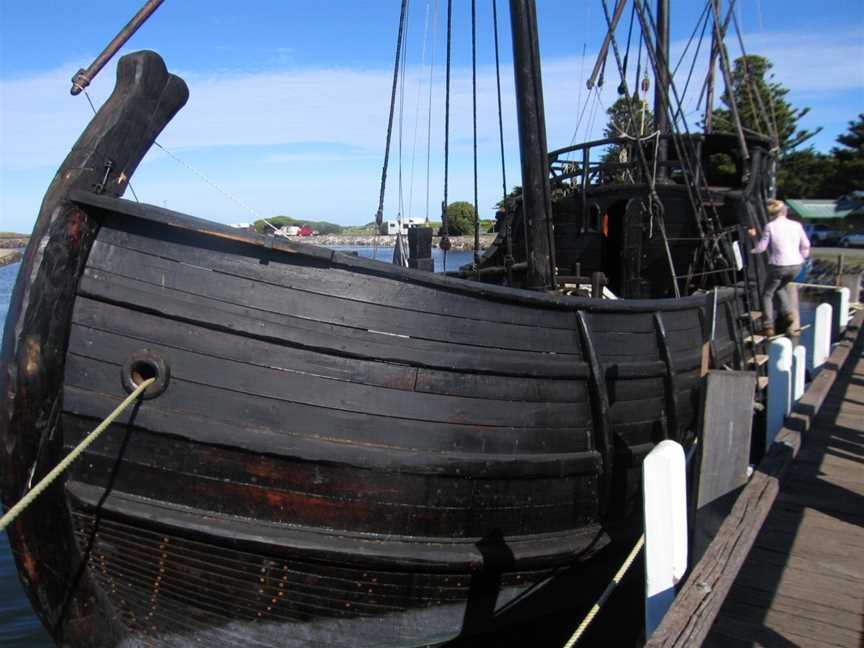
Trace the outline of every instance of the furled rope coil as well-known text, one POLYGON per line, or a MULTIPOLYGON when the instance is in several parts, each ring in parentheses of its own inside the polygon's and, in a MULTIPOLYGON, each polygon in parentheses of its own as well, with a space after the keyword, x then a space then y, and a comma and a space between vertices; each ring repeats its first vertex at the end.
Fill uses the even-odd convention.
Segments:
POLYGON ((42 493, 117 417, 143 393, 145 389, 155 382, 156 378, 149 378, 139 384, 133 392, 121 403, 53 469, 17 503, 6 512, 0 520, 0 531, 2 531, 42 493))

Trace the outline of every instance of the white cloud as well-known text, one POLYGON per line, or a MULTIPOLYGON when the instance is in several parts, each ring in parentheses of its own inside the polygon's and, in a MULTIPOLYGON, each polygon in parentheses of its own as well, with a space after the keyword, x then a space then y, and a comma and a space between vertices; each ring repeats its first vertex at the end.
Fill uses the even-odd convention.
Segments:
MULTIPOLYGON (((249 202, 264 214, 283 211, 285 189, 290 186, 293 204, 308 210, 332 201, 346 221, 368 220, 375 207, 389 101, 391 71, 382 69, 308 68, 254 73, 183 74, 191 88, 190 100, 159 140, 182 158, 193 156, 201 170, 236 196, 249 189, 249 202), (320 183, 332 189, 312 198, 303 195, 319 184, 310 180, 317 173, 332 174, 320 183), (359 191, 350 198, 333 195, 333 183, 359 191), (240 161, 233 164, 215 155, 233 157, 236 152, 240 161), (261 181, 282 178, 269 190, 261 181)), ((5 209, 27 203, 29 214, 37 210, 41 195, 21 197, 10 179, 15 172, 57 167, 92 114, 85 98, 68 96, 71 64, 27 78, 0 81, 0 192, 5 209)), ((829 105, 832 96, 859 92, 864 83, 861 33, 796 33, 755 33, 748 38, 748 50, 772 59, 777 80, 793 90, 789 98, 815 107, 808 120, 851 119, 860 107, 849 107, 847 118, 839 117, 839 107, 829 105)), ((553 149, 570 143, 587 94, 577 70, 590 70, 594 55, 544 60, 543 79, 549 144, 553 149)), ((470 70, 459 67, 453 74, 451 120, 451 199, 471 197, 470 156, 472 134, 470 70)), ((480 165, 484 175, 480 205, 492 205, 500 194, 497 112, 494 68, 481 67, 478 87, 480 165)), ((188 183, 166 182, 160 188, 155 181, 171 178, 163 155, 154 150, 139 170, 141 193, 174 206, 189 205, 190 186, 202 188, 194 206, 204 205, 217 218, 236 219, 235 206, 217 206, 222 197, 205 197, 209 191, 190 175, 188 183)), ((408 71, 403 130, 403 175, 408 178, 414 150, 415 204, 425 193, 425 181, 426 87, 417 102, 418 68, 408 71)), ((606 85, 583 117, 577 140, 599 138, 606 120, 603 111, 616 99, 617 78, 610 55, 606 85)), ((440 200, 443 136, 443 74, 438 67, 433 95, 431 167, 436 201, 440 200)), ((512 71, 507 68, 502 77, 509 184, 518 184, 518 158, 512 71)), ((388 195, 388 213, 395 213, 398 141, 395 127, 388 195)), ((91 87, 94 99, 106 99, 113 83, 114 69, 106 69, 91 87)), ((697 95, 701 83, 695 82, 690 95, 697 95)), ((683 44, 673 44, 673 55, 683 44)))

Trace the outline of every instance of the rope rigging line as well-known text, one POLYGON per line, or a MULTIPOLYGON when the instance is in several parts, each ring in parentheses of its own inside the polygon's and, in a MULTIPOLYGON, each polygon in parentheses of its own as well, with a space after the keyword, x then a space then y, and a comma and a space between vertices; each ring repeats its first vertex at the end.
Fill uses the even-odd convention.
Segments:
MULTIPOLYGON (((653 229, 655 216, 660 230, 675 296, 680 298, 680 289, 663 217, 663 208, 656 191, 657 152, 661 135, 658 132, 655 147, 654 163, 653 170, 649 168, 641 140, 637 138, 636 143, 637 157, 641 166, 643 175, 649 181, 649 194, 647 207, 649 215, 651 235, 653 238, 653 229)), ((604 0, 604 12, 609 29, 608 38, 611 42, 616 53, 616 61, 619 67, 619 73, 624 80, 623 70, 618 52, 614 30, 614 25, 610 17, 604 0)), ((634 6, 639 11, 640 25, 640 32, 645 36, 647 54, 651 54, 650 46, 647 42, 649 34, 646 34, 641 8, 637 6, 638 0, 634 0, 634 6)), ((635 119, 633 104, 628 106, 633 119, 635 119)), ((668 106, 668 96, 666 102, 668 106)))
MULTIPOLYGON (((693 56, 684 87, 681 93, 682 98, 686 97, 695 69, 707 29, 709 20, 710 5, 706 5, 706 8, 700 21, 704 18, 704 22, 699 40, 693 56)), ((683 102, 678 104, 674 117, 676 124, 678 119, 682 114, 683 108, 683 102)), ((677 73, 678 68, 684 59, 683 53, 676 67, 673 76, 677 73)), ((686 114, 692 114, 692 110, 691 112, 686 114)), ((698 30, 698 23, 696 27, 698 30)), ((686 119, 686 115, 683 117, 686 119)))
POLYGON ((619 95, 625 95, 627 88, 626 82, 631 44, 632 33, 635 16, 635 4, 631 8, 631 13, 628 30, 627 44, 623 61, 623 70, 622 83, 618 88, 619 95))
MULTIPOLYGON (((248 205, 219 186, 202 172, 180 158, 168 149, 157 140, 153 145, 161 150, 173 160, 197 176, 206 184, 218 192, 230 201, 248 212, 257 220, 261 220, 275 232, 279 234, 279 228, 275 227, 269 220, 261 216, 258 212, 248 205)), ((88 92, 84 89, 84 93, 91 107, 95 115, 96 110, 92 100, 88 92)), ((140 201, 130 181, 127 185, 135 198, 136 202, 140 201)))
POLYGON ((149 378, 141 383, 91 432, 56 466, 31 489, 27 493, 23 498, 9 509, 0 519, 0 531, 4 530, 11 523, 39 497, 64 470, 96 439, 130 405, 136 401, 146 388, 156 381, 156 378, 149 378))
MULTIPOLYGON (((716 66, 716 59, 718 55, 716 40, 717 40, 717 33, 712 28, 712 46, 709 58, 709 70, 699 95, 697 105, 701 105, 702 101, 706 94, 710 90, 709 86, 713 87, 713 71, 716 66)), ((730 23, 735 3, 735 0, 730 0, 730 6, 726 16, 721 27, 720 34, 724 39, 730 23)), ((710 114, 710 110, 713 106, 709 106, 706 100, 706 118, 710 114)), ((715 0, 708 0, 709 6, 713 4, 715 0)))
MULTIPOLYGON (((407 267, 408 263, 406 243, 403 237, 404 219, 404 195, 403 172, 404 111, 406 75, 405 71, 408 46, 408 32, 403 35, 403 44, 401 58, 401 66, 402 72, 399 82, 399 110, 398 133, 398 197, 397 220, 398 229, 392 259, 393 264, 407 267)), ((410 14, 410 1, 406 10, 405 21, 407 25, 410 14)))
POLYGON ((430 223, 429 213, 431 178, 431 126, 433 85, 435 58, 437 39, 437 23, 440 7, 440 0, 436 0, 432 25, 432 51, 430 61, 428 102, 427 119, 426 166, 426 186, 425 209, 425 225, 429 227, 430 223))
MULTIPOLYGON (((86 89, 84 89, 83 92, 94 115, 96 115, 97 111, 94 105, 94 103, 86 89)), ((135 201, 140 203, 140 201, 130 181, 126 183, 135 199, 135 201)))
POLYGON ((476 0, 471 0, 471 21, 472 37, 471 41, 472 53, 472 109, 473 131, 473 163, 474 217, 474 236, 473 263, 479 279, 479 216, 478 187, 477 140, 477 84, 476 61, 476 0))
MULTIPOLYGON (((710 4, 711 0, 708 0, 691 34, 673 70, 672 75, 673 77, 677 75, 678 70, 683 62, 690 47, 691 46, 696 34, 699 30, 699 26, 705 21, 707 25, 706 19, 710 10, 710 4)), ((703 37, 704 35, 704 25, 703 27, 703 37)))
MULTIPOLYGON (((747 61, 748 56, 745 48, 741 31, 737 20, 737 16, 733 12, 732 17, 733 23, 743 58, 745 78, 749 81, 749 86, 752 86, 752 93, 755 97, 759 106, 759 111, 753 108, 754 113, 757 117, 761 114, 766 123, 767 129, 772 140, 772 145, 775 149, 779 147, 779 137, 776 124, 773 113, 769 113, 765 107, 762 96, 756 84, 756 80, 750 76, 747 61)), ((751 95, 751 103, 753 99, 751 95)))
POLYGON ((572 648, 576 644, 602 607, 608 600, 615 589, 619 584, 644 546, 645 538, 644 533, 639 539, 619 569, 589 612, 565 644, 563 648, 572 648))
POLYGON ((452 0, 448 0, 447 9, 447 27, 446 50, 445 115, 444 158, 444 176, 442 210, 442 234, 439 245, 443 253, 443 271, 446 271, 447 253, 450 248, 449 233, 449 226, 447 214, 449 159, 449 138, 450 104, 451 61, 452 45, 452 0))
MULTIPOLYGON (((709 269, 714 269, 716 260, 720 259, 726 266, 732 265, 722 249, 716 233, 719 226, 719 215, 714 205, 710 205, 710 215, 704 201, 702 189, 708 190, 704 176, 696 173, 696 156, 695 143, 690 133, 686 118, 681 109, 683 103, 673 79, 669 77, 669 87, 661 89, 665 97, 665 103, 670 112, 670 119, 675 115, 671 113, 670 88, 681 116, 680 125, 673 119, 672 128, 670 134, 685 176, 685 185, 689 200, 695 211, 695 222, 700 235, 705 238, 705 244, 693 252, 695 256, 701 251, 709 269), (685 142, 681 133, 681 127, 687 137, 685 142), (702 224, 709 229, 707 236, 702 224)), ((650 7, 642 4, 641 0, 634 0, 642 27, 646 35, 656 32, 656 26, 650 7)), ((646 37, 646 49, 650 62, 655 68, 662 63, 646 37)), ((720 27, 718 14, 713 10, 715 30, 720 27)), ((730 12, 734 7, 734 0, 730 0, 730 12)), ((722 52, 726 52, 721 43, 718 47, 722 52)))
POLYGON ((415 106, 415 118, 411 160, 411 167, 409 183, 409 191, 408 208, 407 212, 410 218, 413 212, 414 179, 419 121, 421 105, 421 94, 426 64, 426 56, 429 33, 428 29, 431 6, 431 0, 426 0, 423 40, 420 69, 418 71, 417 92, 415 106))
POLYGON ((506 168, 504 146, 503 123, 502 98, 500 74, 499 51, 498 25, 497 14, 497 0, 492 0, 493 18, 494 47, 495 57, 498 116, 499 136, 502 174, 502 199, 507 197, 507 193, 506 168))
POLYGON ((402 0, 401 5, 396 52, 394 62, 394 68, 387 130, 386 137, 385 152, 380 187, 378 208, 375 219, 379 229, 383 222, 383 206, 385 193, 387 172, 388 165, 394 113, 400 62, 407 10, 408 0, 402 0))

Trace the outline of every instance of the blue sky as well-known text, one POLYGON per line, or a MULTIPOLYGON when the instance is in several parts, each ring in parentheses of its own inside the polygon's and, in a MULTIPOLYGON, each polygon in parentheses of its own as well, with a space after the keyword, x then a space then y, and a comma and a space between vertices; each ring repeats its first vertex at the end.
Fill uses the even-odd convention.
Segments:
MULTIPOLYGON (((277 214, 356 225, 370 221, 376 209, 399 7, 398 0, 311 2, 168 0, 122 50, 154 49, 190 84, 190 102, 158 139, 166 148, 221 188, 221 193, 156 148, 145 159, 131 182, 141 200, 222 222, 240 222, 277 214)), ((30 230, 43 194, 56 169, 92 114, 85 98, 68 95, 69 77, 89 62, 138 9, 143 0, 24 2, 0 0, 0 230, 30 230)), ((864 105, 864 0, 738 0, 738 14, 748 52, 770 57, 793 105, 812 107, 802 125, 825 128, 813 142, 818 150, 828 150, 864 105)), ((605 120, 603 112, 616 98, 617 78, 611 58, 602 92, 590 96, 583 87, 604 33, 601 3, 596 0, 538 0, 549 147, 600 136, 605 120)), ((442 0, 433 38, 436 0, 411 0, 402 135, 402 210, 407 217, 426 215, 426 138, 429 67, 434 48, 429 192, 430 216, 437 219, 442 193, 443 141, 443 29, 446 0, 442 0)), ((454 0, 454 65, 450 200, 472 200, 470 57, 470 2, 454 0)), ((490 0, 478 0, 479 147, 481 216, 490 217, 501 192, 490 0)), ((508 185, 519 184, 507 0, 498 0, 508 185)), ((672 59, 681 52, 704 2, 673 0, 672 59)), ((385 215, 393 219, 399 210, 399 139, 393 139, 385 215)), ((98 105, 111 93, 113 65, 91 85, 90 95, 98 105)), ((618 36, 626 40, 627 12, 618 36)), ((730 43, 732 57, 740 52, 730 43)))

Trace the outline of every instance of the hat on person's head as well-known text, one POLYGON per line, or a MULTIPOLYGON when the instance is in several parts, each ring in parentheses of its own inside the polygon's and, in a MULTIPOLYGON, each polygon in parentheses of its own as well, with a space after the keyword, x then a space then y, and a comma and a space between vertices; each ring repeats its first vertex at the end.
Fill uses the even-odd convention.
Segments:
POLYGON ((772 217, 780 214, 786 211, 787 207, 785 203, 780 200, 772 199, 767 201, 766 207, 767 209, 767 213, 772 217))

